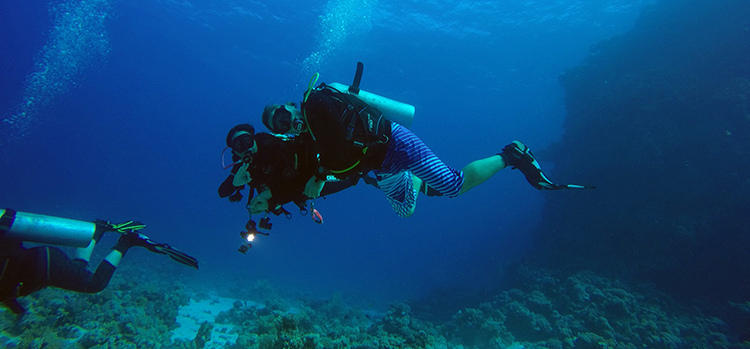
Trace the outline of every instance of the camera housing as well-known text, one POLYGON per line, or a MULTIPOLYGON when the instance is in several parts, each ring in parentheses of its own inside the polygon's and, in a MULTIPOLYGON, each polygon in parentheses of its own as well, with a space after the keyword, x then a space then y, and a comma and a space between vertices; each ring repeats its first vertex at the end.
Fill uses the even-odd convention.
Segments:
MULTIPOLYGON (((251 220, 246 223, 246 231, 240 231, 240 235, 245 242, 242 243, 238 249, 238 252, 245 254, 252 246, 251 242, 258 234, 268 236, 270 233, 259 232, 256 228, 256 223, 251 220)), ((273 224, 269 223, 270 218, 266 217, 259 220, 258 226, 263 229, 270 230, 272 225, 273 224)))
POLYGON ((268 221, 270 221, 270 217, 264 217, 259 220, 258 227, 262 229, 269 230, 271 229, 273 224, 268 221))
POLYGON ((245 253, 253 246, 249 243, 242 243, 239 247, 237 251, 243 254, 247 254, 245 253))

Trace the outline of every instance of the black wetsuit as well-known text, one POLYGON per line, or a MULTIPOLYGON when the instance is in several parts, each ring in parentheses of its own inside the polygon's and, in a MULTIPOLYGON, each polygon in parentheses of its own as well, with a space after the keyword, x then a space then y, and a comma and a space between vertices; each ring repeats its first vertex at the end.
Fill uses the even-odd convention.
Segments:
MULTIPOLYGON (((274 207, 294 201, 298 206, 308 199, 304 194, 304 190, 307 183, 315 174, 318 167, 317 154, 312 145, 312 139, 307 135, 302 135, 285 140, 267 133, 257 133, 255 139, 258 149, 248 170, 252 179, 249 184, 251 188, 251 198, 253 189, 262 191, 261 187, 265 186, 271 190, 272 196, 268 207, 274 207)), ((232 173, 220 186, 218 191, 220 197, 229 197, 245 187, 234 187, 232 183, 234 175, 243 164, 237 164, 232 169, 232 173)), ((359 177, 353 176, 339 182, 326 183, 321 196, 329 195, 347 188, 357 183, 359 177)), ((374 182, 368 182, 368 184, 375 185, 374 182)), ((234 161, 240 160, 235 156, 234 161)))
POLYGON ((28 295, 47 287, 54 287, 84 293, 97 293, 104 289, 108 284, 116 268, 104 259, 93 274, 86 269, 87 263, 80 260, 71 260, 66 253, 56 247, 42 246, 30 248, 24 248, 19 241, 11 242, 0 239, 0 301, 16 312, 24 311, 16 302, 16 298, 28 295))
MULTIPOLYGON (((300 137, 285 140, 267 133, 257 133, 255 139, 258 149, 252 157, 252 161, 248 168, 252 181, 248 184, 251 188, 251 198, 253 189, 260 191, 265 187, 271 189, 274 203, 278 205, 302 198, 306 183, 313 175, 316 163, 315 154, 307 151, 308 147, 303 145, 304 140, 300 137)), ((220 197, 227 197, 244 188, 244 186, 236 187, 232 184, 234 176, 243 163, 239 163, 232 168, 231 174, 221 185, 218 191, 220 197)), ((233 162, 240 159, 233 154, 233 162)))
POLYGON ((293 201, 301 200, 304 202, 307 198, 303 195, 305 186, 314 173, 317 165, 316 155, 309 151, 305 137, 298 136, 288 140, 283 140, 267 133, 260 133, 255 135, 258 143, 258 151, 254 157, 254 162, 249 170, 252 179, 251 183, 256 189, 260 186, 265 186, 270 189, 273 196, 269 203, 269 207, 273 207, 293 201))

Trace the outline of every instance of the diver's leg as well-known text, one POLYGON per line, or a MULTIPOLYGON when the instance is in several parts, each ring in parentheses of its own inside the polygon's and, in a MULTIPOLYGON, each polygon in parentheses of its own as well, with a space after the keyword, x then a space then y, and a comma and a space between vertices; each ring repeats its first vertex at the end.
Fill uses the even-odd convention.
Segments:
POLYGON ((413 188, 418 192, 422 191, 423 183, 424 183, 422 179, 421 179, 415 175, 412 174, 413 180, 413 188))
MULTIPOLYGON (((78 292, 89 293, 97 293, 104 289, 108 284, 115 270, 119 259, 114 264, 108 260, 110 256, 101 262, 94 273, 86 269, 86 263, 81 260, 72 261, 62 250, 54 248, 47 248, 49 261, 46 275, 48 279, 47 286, 55 287, 78 292)), ((121 255, 118 251, 114 251, 109 255, 116 254, 121 255)))
POLYGON ((444 164, 415 134, 403 127, 396 127, 393 131, 388 153, 384 162, 384 172, 395 173, 399 170, 405 169, 409 170, 429 187, 445 196, 452 197, 458 196, 464 181, 464 173, 444 164))
POLYGON ((77 248, 74 253, 73 261, 80 261, 87 265, 89 261, 96 244, 100 241, 103 235, 104 231, 105 230, 100 227, 98 223, 93 237, 88 246, 84 248, 77 248))
POLYGON ((419 188, 414 186, 416 177, 412 175, 410 171, 404 171, 395 174, 381 173, 377 174, 378 185, 385 195, 394 210, 400 217, 404 218, 408 217, 414 213, 419 188))
POLYGON ((89 262, 95 246, 96 245, 96 241, 92 240, 91 241, 87 247, 83 248, 77 248, 75 249, 73 261, 80 261, 86 264, 89 262))
POLYGON ((506 163, 501 155, 495 155, 490 157, 474 161, 469 164, 462 169, 464 176, 464 182, 460 190, 458 195, 462 194, 474 187, 484 182, 499 171, 506 167, 506 163))

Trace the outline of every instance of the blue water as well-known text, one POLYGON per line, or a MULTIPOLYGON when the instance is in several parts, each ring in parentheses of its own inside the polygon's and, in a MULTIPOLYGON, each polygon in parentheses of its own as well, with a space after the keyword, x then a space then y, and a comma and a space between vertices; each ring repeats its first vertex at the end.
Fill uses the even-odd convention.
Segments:
MULTIPOLYGON (((361 185, 316 203, 326 222, 318 226, 289 206, 294 218, 274 217, 272 235, 260 238, 246 255, 236 252, 247 216, 244 205, 218 198, 216 190, 227 174, 219 164, 227 130, 235 124, 249 122, 262 129, 258 118, 265 103, 299 101, 311 75, 320 71, 321 81, 350 83, 358 60, 366 64, 361 88, 415 105, 418 111, 412 128, 447 164, 460 168, 471 161, 498 153, 510 140, 521 139, 544 161, 544 149, 560 138, 565 115, 558 75, 582 62, 591 44, 628 31, 642 8, 654 0, 564 1, 368 1, 363 0, 297 1, 86 1, 3 1, 0 10, 0 205, 18 210, 83 220, 142 221, 149 226, 143 233, 198 257, 202 267, 195 277, 213 276, 218 286, 224 276, 268 280, 275 285, 322 294, 340 292, 362 295, 375 302, 421 296, 439 288, 474 293, 499 287, 504 265, 522 256, 530 244, 529 233, 537 224, 546 195, 531 188, 517 171, 504 170, 483 185, 456 199, 420 197, 415 215, 407 219, 398 218, 380 191, 361 185)), ((123 264, 153 257, 136 249, 126 255, 123 264)))

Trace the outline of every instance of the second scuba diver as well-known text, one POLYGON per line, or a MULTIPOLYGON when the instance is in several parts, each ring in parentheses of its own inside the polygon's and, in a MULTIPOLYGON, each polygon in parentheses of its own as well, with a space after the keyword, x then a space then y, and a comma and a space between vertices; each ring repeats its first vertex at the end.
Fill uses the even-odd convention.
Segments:
POLYGON ((178 262, 198 269, 198 264, 196 259, 173 248, 167 244, 158 243, 139 233, 146 225, 133 221, 117 224, 105 221, 86 222, 42 215, 20 212, 10 209, 1 209, 0 214, 0 291, 0 301, 15 313, 20 314, 26 312, 17 299, 48 287, 54 287, 84 293, 96 293, 106 288, 122 258, 131 247, 142 247, 152 252, 166 255, 178 262), (90 272, 87 268, 93 250, 105 232, 116 232, 122 234, 111 251, 99 264, 94 273, 90 272), (45 245, 29 248, 23 247, 23 242, 30 242, 77 247, 73 260, 59 248, 45 245))
MULTIPOLYGON (((322 84, 316 88, 317 74, 312 79, 299 108, 293 103, 267 105, 264 109, 262 119, 265 126, 276 135, 257 134, 257 143, 253 140, 254 130, 250 125, 238 125, 231 129, 226 140, 227 148, 232 148, 234 165, 231 173, 219 189, 220 196, 237 202, 241 197, 239 190, 249 183, 251 187, 247 208, 250 214, 264 212, 289 214, 279 205, 292 200, 303 210, 303 202, 355 185, 360 178, 383 191, 399 217, 407 217, 414 213, 419 192, 432 196, 456 197, 487 180, 500 170, 510 166, 521 171, 532 186, 539 190, 574 189, 594 188, 587 185, 561 185, 553 183, 542 171, 530 149, 520 141, 513 141, 495 155, 471 162, 460 171, 446 165, 415 135, 401 124, 393 122, 372 103, 385 100, 384 108, 390 112, 410 109, 399 107, 397 102, 359 90, 362 68, 360 62, 354 84, 345 91, 340 84, 322 84), (283 175, 290 165, 294 166, 293 176, 283 175), (269 177, 267 163, 274 163, 269 177), (280 140, 269 142, 263 140, 275 137, 280 140), (253 188, 260 194, 252 198, 253 188), (377 178, 368 177, 368 172, 373 172, 377 178), (286 155, 270 155, 280 151, 286 155), (288 147, 279 147, 287 141, 288 147)), ((410 125, 414 110, 411 106, 411 115, 398 115, 389 117, 410 125)), ((251 219, 246 228, 254 230, 254 223, 251 219)))
POLYGON ((277 134, 292 134, 311 139, 310 143, 318 155, 317 171, 308 179, 304 193, 311 198, 319 197, 328 174, 343 179, 353 175, 357 176, 372 171, 376 175, 377 183, 399 216, 407 217, 414 213, 418 192, 455 197, 484 182, 499 171, 507 167, 520 170, 532 186, 539 190, 574 189, 593 188, 586 185, 559 185, 554 183, 544 174, 530 149, 520 141, 514 141, 504 147, 501 152, 486 158, 473 161, 459 171, 445 164, 415 135, 404 126, 393 122, 377 108, 358 97, 363 64, 359 63, 354 83, 348 90, 342 90, 335 84, 313 87, 317 79, 317 74, 310 83, 299 108, 293 103, 266 105, 262 114, 262 121, 268 129, 277 134))

